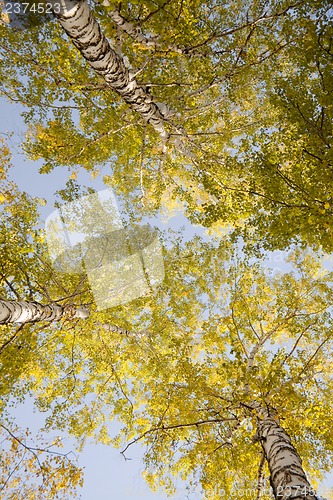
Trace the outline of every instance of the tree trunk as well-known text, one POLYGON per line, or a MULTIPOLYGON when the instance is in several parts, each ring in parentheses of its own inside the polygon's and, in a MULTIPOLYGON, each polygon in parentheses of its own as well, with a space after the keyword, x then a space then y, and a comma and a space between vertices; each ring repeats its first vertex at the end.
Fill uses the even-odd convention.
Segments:
POLYGON ((319 500, 307 479, 303 469, 301 459, 292 443, 290 438, 286 431, 280 426, 278 418, 275 411, 270 408, 265 408, 257 405, 257 436, 263 448, 270 472, 270 482, 275 498, 281 500, 319 500))
POLYGON ((103 77, 108 85, 114 90, 157 131, 164 141, 170 136, 164 129, 164 116, 157 105, 153 102, 153 98, 147 92, 145 88, 139 86, 134 76, 130 74, 122 59, 110 46, 105 36, 102 34, 100 26, 94 18, 85 0, 52 0, 53 8, 55 14, 63 28, 71 40, 94 70, 103 77))
POLYGON ((71 305, 62 306, 55 304, 42 305, 42 304, 36 302, 0 300, 0 324, 19 323, 30 323, 40 321, 55 321, 65 317, 76 318, 85 318, 89 316, 89 310, 84 306, 78 306, 78 307, 71 305))

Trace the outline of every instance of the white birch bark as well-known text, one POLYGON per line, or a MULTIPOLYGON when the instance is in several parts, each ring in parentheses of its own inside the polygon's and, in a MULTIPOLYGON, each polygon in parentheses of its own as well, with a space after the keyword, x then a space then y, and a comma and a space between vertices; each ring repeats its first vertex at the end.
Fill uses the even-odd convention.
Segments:
POLYGON ((292 443, 290 438, 286 431, 280 426, 278 418, 274 410, 262 407, 258 404, 254 404, 257 410, 257 436, 262 446, 270 471, 270 482, 275 498, 281 500, 319 500, 310 484, 302 467, 302 463, 301 459, 292 443))
MULTIPOLYGON (((253 401, 245 406, 256 412, 257 418, 257 431, 253 441, 260 441, 270 472, 270 482, 275 498, 279 500, 321 500, 321 497, 315 495, 315 491, 311 486, 302 467, 302 462, 300 457, 292 443, 290 438, 286 431, 280 426, 279 419, 276 412, 272 407, 264 406, 254 399, 253 401)), ((247 355, 247 361, 248 377, 253 376, 255 358, 267 341, 271 339, 275 333, 289 321, 295 314, 286 317, 273 328, 267 332, 262 331, 262 334, 252 349, 247 355)), ((250 383, 245 383, 244 390, 247 395, 251 396, 250 383)), ((262 488, 258 483, 258 489, 259 493, 262 488)))
POLYGON ((19 323, 28 323, 40 321, 55 321, 64 317, 79 318, 85 318, 89 316, 89 310, 84 306, 78 306, 78 307, 71 305, 62 306, 57 304, 53 304, 43 305, 37 302, 17 301, 0 300, 0 324, 19 323))
POLYGON ((116 325, 103 324, 99 322, 98 325, 102 326, 103 329, 109 332, 113 332, 130 337, 143 337, 147 334, 150 333, 146 330, 142 332, 130 331, 116 325))
POLYGON ((51 0, 55 15, 70 39, 93 69, 104 78, 109 87, 119 94, 132 109, 139 113, 147 123, 151 124, 161 137, 163 141, 167 140, 169 136, 164 127, 164 123, 165 117, 151 96, 145 89, 138 84, 134 76, 127 69, 122 59, 110 46, 109 42, 103 34, 88 5, 85 0, 51 0))

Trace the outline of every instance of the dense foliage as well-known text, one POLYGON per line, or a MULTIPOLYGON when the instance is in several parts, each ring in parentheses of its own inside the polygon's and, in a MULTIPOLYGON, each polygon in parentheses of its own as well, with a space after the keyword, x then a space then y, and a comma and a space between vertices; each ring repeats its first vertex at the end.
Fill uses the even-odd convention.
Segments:
POLYGON ((332 147, 333 47, 332 8, 327 0, 248 2, 134 0, 120 3, 89 2, 89 21, 102 41, 101 47, 119 69, 111 82, 89 62, 89 49, 100 61, 99 44, 83 48, 60 16, 15 27, 7 17, 0 27, 0 90, 5 97, 26 107, 23 116, 29 130, 22 146, 31 160, 43 159, 40 174, 46 174, 61 165, 70 169, 70 180, 60 193, 63 204, 74 200, 86 193, 75 181, 77 173, 84 168, 113 188, 138 223, 145 216, 180 207, 191 222, 208 227, 218 239, 196 238, 187 242, 178 234, 163 234, 165 280, 146 295, 104 311, 97 308, 84 268, 77 272, 58 272, 51 263, 38 211, 43 199, 33 199, 8 180, 9 150, 4 144, 1 157, 1 298, 90 306, 89 319, 64 318, 60 321, 1 326, 2 428, 7 444, 3 457, 3 489, 11 492, 9 498, 55 498, 73 492, 81 482, 81 472, 67 454, 51 454, 44 435, 32 446, 10 416, 9 406, 31 395, 37 408, 47 415, 44 432, 69 432, 82 446, 91 435, 101 442, 120 446, 126 456, 135 442, 146 443, 146 479, 152 487, 162 486, 172 493, 174 477, 180 476, 210 500, 231 494, 236 488, 252 487, 258 498, 273 498, 268 486, 270 472, 257 436, 259 414, 254 403, 277 411, 279 424, 289 433, 314 486, 332 466, 331 368, 332 348, 332 274, 323 265, 323 252, 332 252, 332 147), (271 273, 257 251, 287 249, 289 272, 271 273), (109 436, 109 423, 116 419, 123 425, 118 437, 109 436), (140 108, 149 104, 155 123, 140 108), (29 482, 22 470, 38 479, 29 482), (121 81, 130 90, 120 93, 121 81))

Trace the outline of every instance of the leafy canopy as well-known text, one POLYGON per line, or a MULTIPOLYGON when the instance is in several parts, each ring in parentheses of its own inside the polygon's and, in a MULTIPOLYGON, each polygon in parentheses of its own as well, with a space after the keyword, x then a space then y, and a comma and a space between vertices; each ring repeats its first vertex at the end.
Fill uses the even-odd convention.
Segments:
MULTIPOLYGON (((324 270, 319 256, 297 250, 289 255, 289 273, 271 273, 261 260, 245 259, 228 240, 204 242, 198 237, 185 244, 176 234, 165 248, 164 259, 166 274, 163 284, 150 295, 108 310, 96 311, 85 276, 58 274, 49 266, 41 231, 34 230, 32 221, 19 233, 26 244, 30 234, 39 235, 39 245, 34 245, 26 255, 39 265, 23 270, 11 287, 4 281, 3 292, 9 296, 22 289, 22 297, 34 286, 33 293, 45 301, 55 300, 91 303, 91 316, 83 322, 76 320, 47 324, 29 324, 20 329, 4 327, 5 342, 2 347, 3 373, 8 377, 3 393, 4 401, 22 400, 27 393, 32 394, 37 409, 46 415, 44 432, 68 432, 77 438, 81 447, 90 438, 120 447, 128 459, 134 442, 146 443, 146 479, 153 488, 160 486, 173 491, 173 478, 178 476, 187 481, 188 487, 202 489, 203 498, 219 498, 222 490, 230 495, 233 489, 257 484, 262 455, 259 444, 253 442, 257 416, 248 406, 253 400, 276 407, 282 425, 290 434, 314 484, 332 467, 331 400, 332 384, 329 361, 332 357, 332 273, 324 270), (117 419, 122 429, 117 437, 109 435, 109 423, 117 419)), ((72 467, 61 463, 73 488, 79 479, 72 467)), ((265 467, 262 473, 268 484, 268 472, 265 467)), ((267 488, 263 498, 272 498, 267 488)), ((4 419, 10 419, 4 406, 4 419)), ((27 264, 24 256, 21 267, 27 264)))
POLYGON ((219 230, 226 228, 267 248, 285 248, 293 242, 302 242, 331 251, 332 241, 331 229, 332 113, 332 24, 330 2, 313 0, 291 3, 287 1, 249 2, 241 0, 230 3, 173 1, 168 1, 111 3, 107 6, 92 2, 90 7, 102 30, 137 80, 156 101, 172 111, 165 125, 171 135, 165 155, 157 134, 94 74, 60 28, 56 20, 28 30, 16 30, 2 24, 1 88, 5 96, 26 106, 25 118, 30 128, 25 147, 31 158, 43 158, 43 173, 59 165, 70 167, 74 173, 80 167, 99 175, 132 205, 141 206, 141 213, 152 213, 178 199, 191 220, 219 230), (178 136, 180 143, 173 141, 178 136))

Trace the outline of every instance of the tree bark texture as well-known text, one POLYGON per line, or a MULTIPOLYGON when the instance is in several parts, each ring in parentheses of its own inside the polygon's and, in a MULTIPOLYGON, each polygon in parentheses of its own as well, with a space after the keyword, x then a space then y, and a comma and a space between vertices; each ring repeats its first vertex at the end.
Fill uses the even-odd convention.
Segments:
POLYGON ((90 314, 85 306, 78 306, 78 307, 71 305, 62 306, 57 304, 53 304, 43 305, 37 302, 17 301, 0 300, 0 324, 19 323, 30 323, 40 321, 55 321, 65 317, 74 318, 85 318, 90 314))
POLYGON ((280 426, 278 418, 274 410, 267 408, 260 407, 257 411, 257 436, 263 448, 270 472, 270 482, 275 498, 281 500, 319 500, 310 484, 302 467, 302 463, 301 459, 292 443, 290 438, 286 431, 280 426))
POLYGON ((170 136, 164 129, 164 116, 161 112, 157 104, 153 103, 153 98, 148 93, 144 87, 139 86, 134 76, 130 74, 122 59, 110 46, 108 41, 101 31, 100 26, 94 17, 86 1, 84 0, 52 0, 55 15, 70 39, 93 69, 104 78, 107 84, 130 105, 132 109, 139 113, 146 122, 152 125, 164 141, 170 136))

